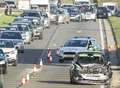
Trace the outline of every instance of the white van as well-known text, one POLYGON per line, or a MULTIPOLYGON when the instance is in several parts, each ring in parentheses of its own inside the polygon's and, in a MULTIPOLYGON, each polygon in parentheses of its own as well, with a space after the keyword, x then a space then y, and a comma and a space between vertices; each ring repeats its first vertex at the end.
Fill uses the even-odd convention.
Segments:
POLYGON ((118 6, 118 4, 114 2, 105 2, 104 4, 103 2, 103 7, 106 7, 108 12, 109 17, 110 16, 115 15, 115 12, 118 6))

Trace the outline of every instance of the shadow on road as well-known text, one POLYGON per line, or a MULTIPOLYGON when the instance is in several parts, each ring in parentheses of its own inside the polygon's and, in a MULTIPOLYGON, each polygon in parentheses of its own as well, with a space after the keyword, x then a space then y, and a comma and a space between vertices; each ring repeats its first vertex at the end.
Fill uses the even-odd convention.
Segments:
MULTIPOLYGON (((41 57, 42 59, 44 64, 48 64, 48 57, 47 59, 48 53, 48 49, 25 49, 24 53, 19 53, 18 58, 18 63, 21 64, 39 64, 41 57)), ((52 63, 58 63, 59 59, 57 55, 56 54, 56 49, 51 49, 52 63)))
POLYGON ((37 81, 43 83, 44 83, 57 84, 70 84, 70 82, 68 81, 37 81))

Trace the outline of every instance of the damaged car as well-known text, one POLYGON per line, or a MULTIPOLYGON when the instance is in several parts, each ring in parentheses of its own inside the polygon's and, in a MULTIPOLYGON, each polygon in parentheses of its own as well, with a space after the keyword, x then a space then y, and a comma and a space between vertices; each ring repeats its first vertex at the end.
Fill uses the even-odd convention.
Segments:
POLYGON ((112 77, 111 62, 105 59, 104 55, 100 52, 81 52, 83 53, 78 53, 75 58, 75 59, 72 64, 70 68, 70 81, 73 85, 73 83, 86 84, 109 84, 112 77))

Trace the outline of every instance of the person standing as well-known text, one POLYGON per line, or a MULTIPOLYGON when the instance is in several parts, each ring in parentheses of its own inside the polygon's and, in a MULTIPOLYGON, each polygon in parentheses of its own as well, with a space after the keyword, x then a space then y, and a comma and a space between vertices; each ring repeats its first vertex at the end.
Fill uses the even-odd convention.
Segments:
POLYGON ((8 4, 6 2, 5 9, 5 13, 4 11, 5 15, 8 15, 8 4))
POLYGON ((13 14, 12 13, 12 6, 9 6, 9 15, 13 14))

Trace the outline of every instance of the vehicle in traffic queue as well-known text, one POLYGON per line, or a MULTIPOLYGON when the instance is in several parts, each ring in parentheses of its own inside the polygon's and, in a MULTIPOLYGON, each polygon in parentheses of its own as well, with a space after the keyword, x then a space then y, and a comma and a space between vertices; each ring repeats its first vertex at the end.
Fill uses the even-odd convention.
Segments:
POLYGON ((107 19, 108 17, 108 13, 106 8, 104 7, 98 7, 97 10, 97 18, 100 19, 107 19))
POLYGON ((82 14, 82 20, 86 20, 87 21, 91 20, 96 21, 96 13, 95 9, 94 9, 90 7, 82 11, 81 16, 82 14))
POLYGON ((25 10, 24 10, 22 15, 21 13, 21 17, 35 17, 39 18, 40 23, 43 25, 44 21, 43 17, 42 16, 42 12, 38 10, 25 10))
POLYGON ((18 52, 14 45, 14 43, 10 40, 4 39, 0 39, 0 49, 2 49, 5 54, 6 58, 8 64, 13 64, 11 65, 16 66, 17 64, 18 56, 18 52))
POLYGON ((80 9, 79 9, 76 7, 72 7, 68 9, 68 11, 70 15, 70 19, 71 21, 75 21, 80 22, 81 20, 81 14, 80 9))
POLYGON ((112 77, 111 62, 106 59, 102 53, 97 51, 97 52, 95 51, 93 52, 81 52, 77 54, 76 55, 72 64, 69 71, 70 71, 70 81, 73 85, 75 83, 86 84, 110 84, 111 81, 110 81, 112 77))
POLYGON ((13 27, 17 27, 18 30, 10 30, 13 31, 19 31, 21 33, 22 37, 22 38, 24 41, 24 43, 28 44, 32 43, 30 42, 34 40, 33 39, 32 29, 30 29, 28 25, 26 24, 28 23, 17 22, 13 22, 15 23, 11 23, 12 28, 13 27))
POLYGON ((65 24, 65 23, 69 24, 70 22, 70 16, 67 10, 60 8, 59 8, 57 12, 58 20, 58 24, 62 23, 65 24))
POLYGON ((45 28, 49 28, 50 26, 50 19, 47 13, 45 12, 42 13, 42 14, 44 21, 44 26, 45 28))
POLYGON ((36 38, 36 37, 40 39, 42 39, 43 38, 43 30, 44 30, 44 25, 43 26, 40 20, 38 17, 29 17, 29 16, 25 16, 25 17, 18 17, 18 19, 16 18, 15 21, 12 21, 15 22, 15 21, 21 21, 22 23, 29 23, 29 28, 31 28, 31 30, 32 30, 33 34, 32 36, 33 38, 36 38), (21 19, 23 19, 22 21, 21 19), (29 22, 29 21, 31 21, 29 22), (27 20, 27 21, 26 21, 27 20), (31 23, 32 22, 32 23, 31 23))
POLYGON ((7 74, 7 62, 5 54, 1 48, 0 50, 0 73, 7 74))
POLYGON ((58 7, 55 5, 50 5, 50 22, 55 24, 58 25, 58 17, 57 13, 58 7))
POLYGON ((21 33, 18 31, 9 31, 5 30, 7 31, 2 31, 0 35, 0 39, 10 40, 9 41, 11 40, 11 42, 12 40, 14 44, 16 49, 20 52, 23 53, 24 51, 24 41, 23 41, 21 33))
POLYGON ((75 56, 77 54, 75 53, 82 52, 88 51, 86 52, 91 51, 102 51, 101 48, 100 44, 98 43, 97 42, 95 38, 91 37, 74 37, 70 39, 65 42, 64 46, 63 46, 56 50, 58 51, 56 51, 57 55, 61 58, 59 58, 59 62, 62 63, 65 61, 63 60, 68 60, 72 59, 72 61, 75 56))

